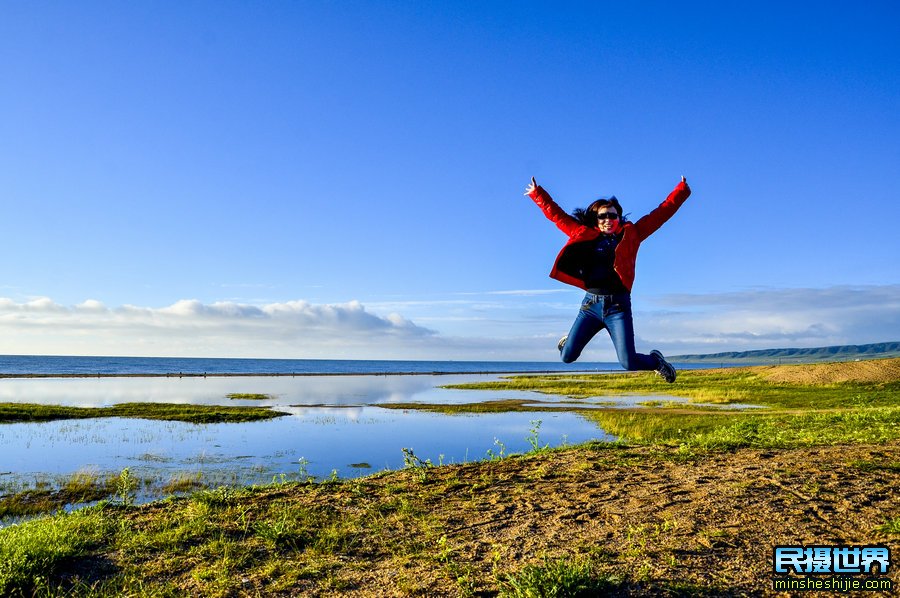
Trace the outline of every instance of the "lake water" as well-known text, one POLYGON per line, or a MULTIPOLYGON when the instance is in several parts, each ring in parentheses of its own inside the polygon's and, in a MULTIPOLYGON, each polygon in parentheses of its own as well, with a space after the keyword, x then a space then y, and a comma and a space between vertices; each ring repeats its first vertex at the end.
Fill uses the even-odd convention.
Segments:
POLYGON ((80 470, 114 474, 127 466, 136 476, 162 484, 182 475, 199 475, 206 484, 242 484, 271 482, 274 476, 296 476, 303 472, 322 478, 333 474, 347 478, 385 469, 398 469, 404 466, 403 448, 411 449, 418 458, 436 463, 458 463, 483 459, 491 454, 529 451, 537 420, 539 443, 554 445, 612 438, 580 415, 562 412, 543 412, 451 415, 382 408, 382 404, 394 402, 456 403, 514 398, 554 400, 534 393, 443 389, 440 385, 496 379, 496 374, 353 376, 144 378, 0 378, 0 402, 31 403, 100 407, 126 402, 144 402, 271 406, 290 415, 266 421, 234 424, 195 424, 119 418, 103 418, 0 425, 0 493, 33 486, 39 480, 53 486, 80 470), (229 393, 260 393, 272 396, 266 400, 230 400, 229 393))
POLYGON ((500 372, 526 372, 621 371, 619 364, 582 362, 567 364, 560 362, 466 361, 338 360, 326 359, 251 359, 88 356, 0 355, 0 376, 33 374, 120 375, 133 374, 148 375, 171 374, 288 374, 311 375, 336 374, 471 373, 500 372))

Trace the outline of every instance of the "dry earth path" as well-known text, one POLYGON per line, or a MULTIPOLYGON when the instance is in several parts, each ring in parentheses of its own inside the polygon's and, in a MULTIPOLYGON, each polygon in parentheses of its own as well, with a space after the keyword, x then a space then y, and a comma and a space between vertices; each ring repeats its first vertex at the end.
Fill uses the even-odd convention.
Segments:
MULTIPOLYGON (((442 558, 400 558, 378 551, 344 555, 344 565, 327 589, 314 581, 291 590, 290 595, 422 596, 495 595, 504 574, 514 573, 527 564, 542 564, 544 557, 593 558, 600 572, 617 574, 625 581, 616 588, 615 595, 705 595, 772 596, 772 556, 774 545, 887 544, 891 550, 894 565, 888 576, 900 589, 900 538, 877 530, 887 519, 900 517, 900 443, 873 446, 839 446, 771 451, 743 450, 683 461, 675 450, 643 448, 571 450, 484 463, 429 469, 427 482, 416 481, 412 472, 400 472, 366 482, 366 500, 376 500, 385 493, 413 502, 429 488, 442 488, 441 496, 421 499, 430 530, 423 541, 440 544, 442 558), (397 485, 403 475, 411 490, 398 493, 397 485)), ((361 502, 337 494, 314 499, 333 501, 335 508, 362 508, 361 502)), ((311 500, 310 495, 297 495, 296 501, 311 500)), ((413 530, 398 528, 394 533, 407 534, 413 530)))

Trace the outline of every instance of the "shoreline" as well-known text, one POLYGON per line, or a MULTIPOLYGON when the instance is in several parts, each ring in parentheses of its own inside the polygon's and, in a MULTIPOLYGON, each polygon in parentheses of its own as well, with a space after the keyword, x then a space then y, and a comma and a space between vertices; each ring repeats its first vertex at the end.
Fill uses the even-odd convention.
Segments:
POLYGON ((19 374, 0 373, 0 379, 61 378, 189 378, 226 377, 320 377, 343 376, 439 376, 462 375, 525 375, 532 374, 536 375, 559 374, 594 374, 617 373, 619 370, 574 370, 570 371, 554 370, 515 370, 453 371, 449 370, 421 372, 414 371, 396 372, 386 371, 380 372, 223 372, 212 373, 208 372, 126 373, 26 373, 19 374))
MULTIPOLYGON (((772 546, 828 544, 889 547, 892 554, 899 549, 895 498, 900 476, 900 444, 895 442, 774 449, 751 448, 684 456, 677 448, 593 443, 472 463, 436 466, 427 463, 347 481, 300 481, 258 486, 201 490, 144 505, 132 505, 126 489, 119 498, 67 514, 57 514, 0 529, 0 557, 15 558, 0 593, 88 595, 115 596, 150 588, 167 595, 384 596, 384 588, 398 588, 406 595, 495 595, 540 573, 566 572, 601 596, 757 596, 784 595, 772 587, 772 546), (52 541, 65 550, 45 548, 52 541)), ((896 588, 900 575, 894 566, 883 576, 896 588)))

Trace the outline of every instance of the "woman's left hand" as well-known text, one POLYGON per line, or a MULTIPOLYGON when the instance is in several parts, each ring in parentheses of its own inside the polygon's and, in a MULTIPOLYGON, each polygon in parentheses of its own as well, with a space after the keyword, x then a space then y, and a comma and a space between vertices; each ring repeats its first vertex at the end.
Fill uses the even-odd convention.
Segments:
POLYGON ((536 178, 532 177, 531 182, 528 187, 527 186, 524 195, 529 195, 537 188, 537 184, 535 179, 536 178))

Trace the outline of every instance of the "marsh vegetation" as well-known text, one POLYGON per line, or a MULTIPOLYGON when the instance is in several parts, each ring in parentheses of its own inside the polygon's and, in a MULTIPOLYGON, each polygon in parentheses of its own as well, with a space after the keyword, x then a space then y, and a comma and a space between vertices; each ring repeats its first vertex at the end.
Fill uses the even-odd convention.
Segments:
MULTIPOLYGON (((453 385, 456 389, 530 390, 549 395, 564 395, 576 401, 627 394, 672 395, 686 399, 686 405, 669 401, 644 401, 640 408, 616 409, 584 409, 581 413, 606 431, 627 442, 678 446, 684 450, 732 449, 745 447, 778 448, 848 443, 878 443, 900 438, 900 358, 875 361, 801 366, 766 366, 728 369, 688 370, 680 373, 678 383, 671 385, 645 374, 515 376, 492 382, 453 385), (765 409, 728 409, 736 404, 761 406, 765 409), (700 408, 697 404, 718 405, 719 409, 700 408)), ((453 412, 482 411, 494 408, 534 409, 523 401, 507 401, 488 404, 452 405, 443 406, 406 404, 403 408, 446 409, 453 412)))
POLYGON ((204 423, 236 423, 267 420, 288 414, 268 407, 252 407, 182 404, 144 403, 121 403, 105 407, 84 407, 23 403, 0 403, 0 424, 23 422, 39 422, 72 419, 86 419, 115 417, 169 421, 178 421, 197 424, 204 423))
MULTIPOLYGON (((764 411, 699 410, 686 405, 584 410, 583 414, 619 435, 619 440, 552 449, 541 439, 541 424, 533 419, 525 450, 514 456, 501 444, 481 461, 446 465, 408 450, 405 469, 358 478, 276 479, 265 485, 206 489, 144 505, 131 504, 128 484, 117 478, 113 496, 90 508, 39 518, 0 530, 0 594, 133 595, 363 595, 545 595, 561 589, 617 595, 762 595, 770 593, 771 547, 780 544, 882 544, 900 552, 900 406, 900 378, 894 375, 897 359, 875 364, 884 373, 881 379, 846 377, 850 363, 829 379, 797 380, 791 372, 754 369, 683 372, 677 384, 662 386, 646 375, 516 377, 491 383, 514 389, 566 394, 573 401, 619 393, 677 394, 706 403, 744 402, 766 406, 764 411)), ((896 567, 887 575, 897 584, 900 580, 896 567)))

